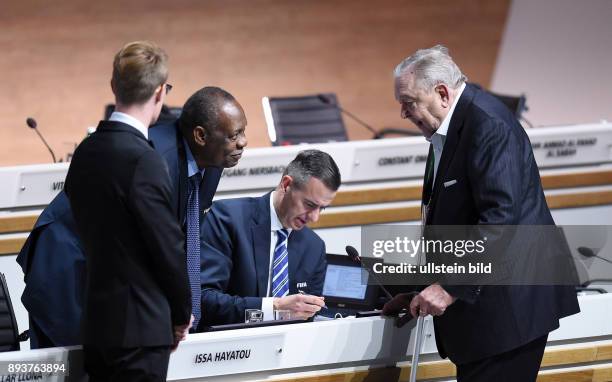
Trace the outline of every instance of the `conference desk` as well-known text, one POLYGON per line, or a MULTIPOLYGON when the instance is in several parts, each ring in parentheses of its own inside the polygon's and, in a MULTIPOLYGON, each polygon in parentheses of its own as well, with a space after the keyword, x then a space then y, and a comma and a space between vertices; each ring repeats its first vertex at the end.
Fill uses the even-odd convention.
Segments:
MULTIPOLYGON (((370 189, 402 185, 420 185, 423 177, 429 144, 423 137, 354 141, 246 149, 242 158, 237 166, 224 170, 217 192, 217 199, 237 196, 258 195, 276 186, 285 167, 300 151, 309 148, 317 148, 330 154, 338 165, 342 178, 341 190, 370 189)), ((542 175, 549 173, 554 174, 560 169, 596 168, 612 164, 612 123, 602 123, 540 128, 526 130, 532 145, 534 156, 542 175)), ((45 207, 63 188, 69 163, 57 163, 7 167, 0 167, 0 183, 4 189, 0 196, 0 212, 22 211, 45 207)))
MULTIPOLYGON (((188 336, 171 357, 167 380, 216 381, 285 381, 316 382, 351 381, 408 381, 415 320, 401 328, 396 328, 392 318, 366 317, 334 320, 194 334, 188 336)), ((560 381, 607 380, 601 378, 612 375, 612 295, 586 295, 579 297, 581 313, 561 320, 561 327, 550 335, 541 373, 542 381, 552 375, 560 381), (575 379, 576 375, 585 375, 591 373, 599 378, 575 379)), ((69 375, 44 376, 40 373, 32 373, 27 378, 13 380, 78 381, 83 379, 82 355, 79 347, 0 353, 0 365, 7 361, 64 363, 69 369, 69 375)), ((454 368, 450 362, 438 359, 431 317, 426 317, 418 377, 421 381, 438 378, 454 378, 454 368)), ((0 382, 12 380, 9 375, 0 373, 0 382)))

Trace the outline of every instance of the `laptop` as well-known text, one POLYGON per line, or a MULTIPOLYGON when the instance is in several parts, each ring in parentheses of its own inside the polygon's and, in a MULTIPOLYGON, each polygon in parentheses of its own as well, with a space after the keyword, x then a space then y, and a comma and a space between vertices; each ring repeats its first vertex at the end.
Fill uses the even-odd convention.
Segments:
POLYGON ((359 312, 365 312, 374 310, 379 291, 378 285, 368 285, 369 274, 358 265, 345 255, 327 254, 327 265, 324 284, 322 293, 325 298, 327 309, 322 309, 318 314, 328 317, 340 317, 355 316, 359 312))

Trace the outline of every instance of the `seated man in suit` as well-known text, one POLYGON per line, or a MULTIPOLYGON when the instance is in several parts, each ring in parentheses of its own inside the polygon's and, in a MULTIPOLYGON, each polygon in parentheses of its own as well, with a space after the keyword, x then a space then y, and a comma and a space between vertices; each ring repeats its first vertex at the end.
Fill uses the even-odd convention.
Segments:
MULTIPOLYGON (((192 225, 199 236, 200 214, 186 218, 191 188, 189 179, 198 174, 201 179, 198 185, 198 208, 200 212, 210 207, 220 179, 223 168, 233 167, 237 164, 247 143, 245 135, 246 120, 242 108, 232 95, 222 89, 214 87, 205 87, 193 94, 184 105, 180 118, 175 122, 157 125, 149 129, 149 137, 156 150, 166 161, 172 184, 172 202, 175 214, 186 233, 192 225)), ((17 259, 23 270, 26 286, 21 300, 29 313, 31 348, 40 348, 77 345, 81 343, 79 328, 82 308, 82 296, 84 285, 85 259, 65 192, 61 192, 42 212, 17 259)), ((200 300, 199 263, 196 260, 196 283, 190 281, 197 289, 197 299, 200 300)), ((195 246, 189 254, 195 249, 195 257, 199 259, 199 246, 195 246)), ((193 309, 194 317, 199 318, 198 309, 193 309)))
POLYGON ((203 330, 205 326, 244 322, 246 309, 261 309, 264 313, 264 320, 274 319, 274 310, 290 310, 293 318, 308 319, 325 305, 321 294, 326 270, 325 243, 306 224, 318 221, 320 212, 331 203, 341 182, 339 170, 331 156, 318 150, 301 151, 286 168, 278 185, 275 190, 260 197, 228 199, 215 202, 201 225, 203 242, 201 257, 202 302, 203 316, 199 330, 203 330))

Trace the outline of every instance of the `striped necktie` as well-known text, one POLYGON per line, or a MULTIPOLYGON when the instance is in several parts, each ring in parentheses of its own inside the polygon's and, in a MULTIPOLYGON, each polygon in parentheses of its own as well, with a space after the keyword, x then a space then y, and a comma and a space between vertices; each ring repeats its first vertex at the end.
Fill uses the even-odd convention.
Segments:
POLYGON ((285 229, 276 230, 278 237, 274 252, 272 270, 273 268, 272 289, 272 297, 282 297, 289 294, 288 254, 287 245, 288 239, 288 231, 285 229))
POLYGON ((187 266, 192 299, 192 313, 194 317, 193 329, 197 327, 201 317, 201 294, 200 271, 200 239, 199 222, 200 218, 199 209, 199 189, 202 178, 199 172, 189 178, 189 190, 187 206, 186 228, 187 266))

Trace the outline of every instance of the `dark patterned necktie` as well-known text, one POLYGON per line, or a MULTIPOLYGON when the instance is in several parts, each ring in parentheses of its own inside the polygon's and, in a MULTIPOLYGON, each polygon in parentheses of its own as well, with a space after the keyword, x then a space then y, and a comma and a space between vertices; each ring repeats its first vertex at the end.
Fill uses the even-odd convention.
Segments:
POLYGON ((272 293, 272 297, 283 297, 289 294, 288 257, 287 243, 288 233, 287 229, 281 229, 276 231, 278 237, 273 258, 273 266, 272 293))
POLYGON ((432 197, 433 193, 434 183, 435 154, 433 149, 433 145, 430 144, 430 146, 426 164, 424 181, 423 184, 423 194, 421 206, 421 220, 422 234, 424 234, 424 228, 427 223, 427 219, 429 212, 432 197))
POLYGON ((426 170, 425 174, 423 187, 425 188, 423 204, 429 204, 433 191, 434 183, 435 157, 435 153, 433 149, 433 145, 430 144, 430 147, 427 159, 426 166, 426 170))
POLYGON ((200 271, 200 244, 199 221, 200 217, 199 210, 199 189, 202 178, 199 172, 189 178, 189 189, 186 220, 187 230, 186 238, 187 246, 187 266, 191 290, 192 302, 192 313, 194 317, 193 329, 197 327, 201 317, 201 294, 200 271))

